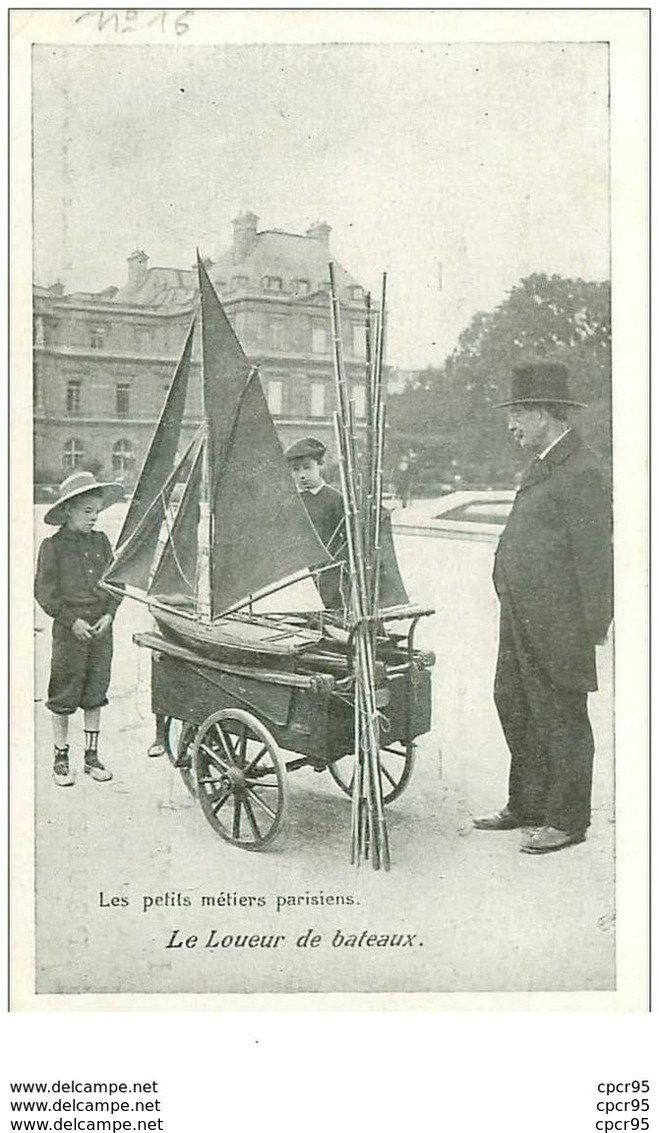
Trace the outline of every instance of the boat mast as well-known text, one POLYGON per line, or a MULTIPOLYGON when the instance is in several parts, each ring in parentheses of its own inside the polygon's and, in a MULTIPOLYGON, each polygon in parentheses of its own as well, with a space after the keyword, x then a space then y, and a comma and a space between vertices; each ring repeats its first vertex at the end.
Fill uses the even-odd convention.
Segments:
MULTIPOLYGON (((202 466, 199 502, 198 559, 195 592, 195 609, 201 621, 210 624, 212 618, 211 595, 211 557, 213 518, 212 511, 209 431, 209 422, 204 399, 204 382, 201 390, 203 419, 202 428, 202 466)), ((204 363, 202 341, 202 376, 204 363)))

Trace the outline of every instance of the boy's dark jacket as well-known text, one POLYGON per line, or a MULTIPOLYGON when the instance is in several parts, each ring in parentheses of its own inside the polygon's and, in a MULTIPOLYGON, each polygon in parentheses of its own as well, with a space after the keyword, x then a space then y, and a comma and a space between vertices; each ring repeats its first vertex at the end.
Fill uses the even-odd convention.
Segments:
POLYGON ((321 541, 336 558, 341 558, 345 542, 344 508, 342 495, 330 485, 324 483, 318 492, 313 493, 309 491, 301 491, 300 497, 304 503, 308 514, 321 541))
POLYGON ((43 611, 61 625, 70 628, 79 617, 93 624, 105 613, 114 615, 119 602, 97 584, 114 557, 107 535, 99 530, 80 534, 62 526, 53 536, 45 539, 40 546, 35 584, 35 596, 43 611))
POLYGON ((611 496, 594 453, 586 447, 575 430, 570 430, 542 460, 534 460, 522 481, 495 555, 493 578, 497 594, 507 600, 520 631, 541 667, 557 687, 582 691, 594 690, 597 686, 594 645, 603 639, 612 619, 612 531, 611 496))

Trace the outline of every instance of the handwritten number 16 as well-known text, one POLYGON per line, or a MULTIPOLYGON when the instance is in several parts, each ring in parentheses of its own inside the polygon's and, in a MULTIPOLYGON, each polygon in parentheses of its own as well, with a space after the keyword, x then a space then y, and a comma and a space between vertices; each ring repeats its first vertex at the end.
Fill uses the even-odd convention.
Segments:
POLYGON ((173 24, 175 34, 180 37, 186 34, 189 30, 189 19, 194 14, 192 10, 184 10, 172 20, 172 13, 168 10, 160 10, 153 15, 149 12, 132 9, 126 9, 121 11, 89 10, 76 17, 74 22, 79 23, 89 18, 97 21, 98 31, 102 33, 108 28, 116 34, 126 34, 137 30, 140 23, 147 27, 159 26, 162 33, 166 34, 168 22, 173 24))

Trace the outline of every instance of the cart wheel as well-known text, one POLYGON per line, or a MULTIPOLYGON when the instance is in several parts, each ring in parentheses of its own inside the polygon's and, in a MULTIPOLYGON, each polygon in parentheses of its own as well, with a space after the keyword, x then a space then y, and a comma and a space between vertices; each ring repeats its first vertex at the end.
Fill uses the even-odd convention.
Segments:
POLYGON ((169 716, 165 722, 164 733, 164 744, 167 755, 173 766, 178 770, 187 789, 194 796, 196 792, 192 760, 192 749, 197 729, 193 724, 169 716))
MULTIPOLYGON (((380 758, 383 798, 385 804, 392 802, 400 796, 406 787, 411 777, 415 760, 415 748, 413 743, 408 744, 396 742, 380 749, 380 758)), ((328 769, 334 781, 344 793, 351 795, 354 777, 354 753, 350 753, 339 760, 329 764, 328 769)))
POLYGON ((200 726, 193 744, 192 757, 198 799, 207 821, 222 838, 246 850, 259 851, 274 839, 284 819, 286 800, 286 768, 276 743, 271 735, 256 717, 241 709, 224 709, 213 714, 200 726))

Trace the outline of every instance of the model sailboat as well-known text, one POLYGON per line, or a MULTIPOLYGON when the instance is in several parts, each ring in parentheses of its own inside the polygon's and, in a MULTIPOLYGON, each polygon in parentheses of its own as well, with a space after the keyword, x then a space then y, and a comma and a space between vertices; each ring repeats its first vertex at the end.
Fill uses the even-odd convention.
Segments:
POLYGON ((244 613, 259 597, 331 564, 333 560, 317 536, 291 478, 256 370, 249 364, 209 279, 204 265, 198 261, 200 308, 188 336, 118 539, 114 561, 104 578, 104 586, 147 601, 163 633, 203 652, 216 646, 270 653, 293 653, 320 640, 321 633, 301 625, 244 613), (192 343, 197 318, 201 323, 203 420, 194 438, 179 456, 182 426, 192 361, 192 343))
MULTIPOLYGON (((291 656, 318 643, 323 629, 283 615, 253 613, 256 601, 333 565, 333 560, 316 533, 292 480, 256 370, 249 364, 202 263, 198 260, 200 304, 188 335, 117 542, 114 561, 103 579, 105 587, 147 601, 163 635, 203 654, 225 649, 291 656), (192 363, 192 343, 197 319, 202 327, 202 423, 190 443, 180 453, 182 427, 192 363)), ((392 552, 386 556, 383 582, 391 604, 408 601, 392 552)))

